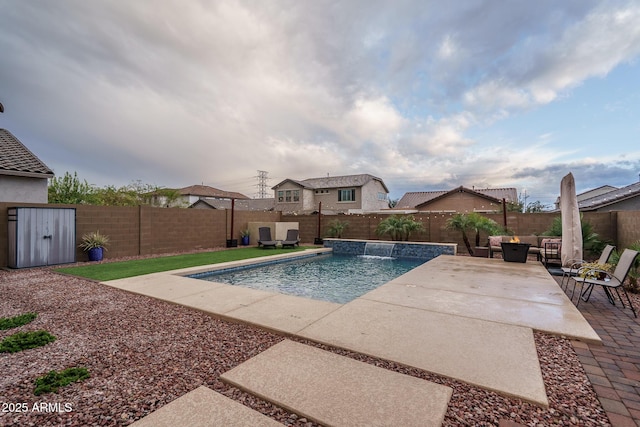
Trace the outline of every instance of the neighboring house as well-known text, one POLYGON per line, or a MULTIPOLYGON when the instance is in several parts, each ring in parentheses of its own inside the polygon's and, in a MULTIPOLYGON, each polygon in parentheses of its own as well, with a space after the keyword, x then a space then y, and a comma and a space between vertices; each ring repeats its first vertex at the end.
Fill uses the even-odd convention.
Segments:
POLYGON ((418 192, 408 192, 400 199, 393 210, 414 210, 424 212, 481 212, 488 213, 502 210, 502 200, 511 203, 517 203, 517 190, 513 188, 479 189, 471 189, 462 186, 449 190, 418 192))
POLYGON ((358 174, 360 175, 331 176, 301 180, 286 179, 273 187, 275 198, 275 210, 287 213, 311 213, 319 210, 319 202, 322 202, 322 213, 357 213, 376 212, 388 208, 388 190, 382 179, 368 174, 358 174))
MULTIPOLYGON (((234 205, 234 210, 249 211, 274 211, 274 198, 260 198, 258 199, 236 199, 234 205)), ((231 209, 232 200, 212 199, 206 199, 201 199, 189 206, 189 208, 202 209, 231 209)))
POLYGON ((31 203, 48 203, 48 179, 54 177, 53 171, 18 140, 15 136, 5 129, 0 129, 0 202, 31 203))
POLYGON ((639 182, 620 188, 612 187, 615 189, 587 198, 578 198, 579 211, 595 211, 600 212, 617 211, 640 210, 640 182, 639 182))
POLYGON ((187 207, 192 205, 200 199, 221 200, 228 200, 229 202, 233 199, 249 199, 248 197, 240 193, 221 190, 213 187, 202 185, 193 185, 191 186, 173 190, 179 194, 175 200, 169 201, 166 196, 162 194, 162 192, 152 196, 151 203, 153 206, 168 207, 187 207))
MULTIPOLYGON (((611 186, 605 185, 595 189, 589 190, 579 194, 578 193, 576 197, 578 202, 605 194, 618 189, 619 188, 611 186)), ((555 210, 560 210, 560 197, 557 197, 555 204, 555 210)))

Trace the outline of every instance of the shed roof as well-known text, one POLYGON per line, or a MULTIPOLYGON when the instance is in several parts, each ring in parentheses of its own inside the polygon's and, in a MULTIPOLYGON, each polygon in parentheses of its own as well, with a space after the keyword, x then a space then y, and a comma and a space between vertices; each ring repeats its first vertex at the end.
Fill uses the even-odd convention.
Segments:
POLYGON ((53 171, 13 135, 12 133, 5 129, 0 129, 0 174, 19 176, 45 178, 50 178, 54 176, 53 171))

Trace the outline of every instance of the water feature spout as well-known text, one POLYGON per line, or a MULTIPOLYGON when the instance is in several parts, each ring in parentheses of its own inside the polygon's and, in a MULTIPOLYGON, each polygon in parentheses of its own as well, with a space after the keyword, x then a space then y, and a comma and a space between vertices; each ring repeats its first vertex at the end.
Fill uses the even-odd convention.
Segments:
POLYGON ((396 243, 371 242, 367 242, 365 245, 364 254, 362 255, 369 256, 384 257, 388 258, 392 257, 393 251, 396 243))

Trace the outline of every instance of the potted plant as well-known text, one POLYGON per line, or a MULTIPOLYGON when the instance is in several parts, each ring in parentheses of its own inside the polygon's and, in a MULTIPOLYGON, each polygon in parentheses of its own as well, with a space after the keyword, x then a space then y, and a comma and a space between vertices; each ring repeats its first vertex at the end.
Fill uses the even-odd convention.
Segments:
POLYGON ((241 244, 244 246, 248 246, 250 243, 250 231, 249 229, 245 229, 240 232, 241 240, 241 244))
POLYGON ((580 267, 578 274, 581 277, 591 279, 604 280, 611 271, 613 271, 613 265, 608 263, 600 264, 596 262, 590 263, 583 263, 580 267))
POLYGON ((103 258, 103 253, 106 249, 109 242, 108 236, 102 234, 98 231, 86 233, 82 237, 82 243, 78 246, 88 253, 89 261, 101 261, 103 258))

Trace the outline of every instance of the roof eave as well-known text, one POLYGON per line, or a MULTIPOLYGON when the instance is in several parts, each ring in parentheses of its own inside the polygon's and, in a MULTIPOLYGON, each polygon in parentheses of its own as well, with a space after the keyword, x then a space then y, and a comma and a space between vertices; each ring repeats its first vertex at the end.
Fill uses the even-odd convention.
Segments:
POLYGON ((31 172, 21 171, 17 171, 2 169, 0 171, 0 175, 18 176, 23 177, 39 178, 44 179, 52 178, 55 176, 53 172, 47 173, 31 172))

